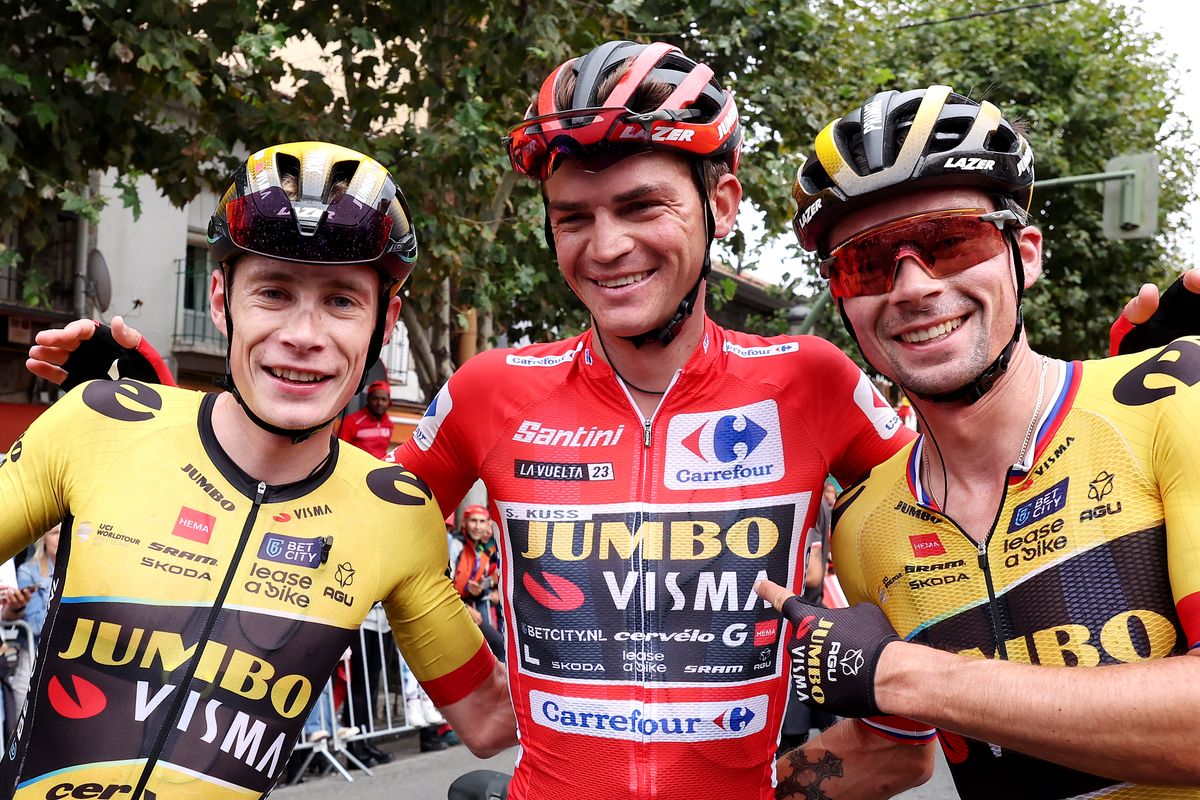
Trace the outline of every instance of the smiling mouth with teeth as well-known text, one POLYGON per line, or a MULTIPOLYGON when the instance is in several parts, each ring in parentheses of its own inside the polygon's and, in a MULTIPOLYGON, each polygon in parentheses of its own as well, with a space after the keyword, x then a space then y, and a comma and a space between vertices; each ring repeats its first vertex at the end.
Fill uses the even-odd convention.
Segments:
POLYGON ((640 282, 651 275, 651 271, 642 272, 618 278, 607 280, 596 280, 595 282, 600 286, 604 288, 618 288, 640 282))
POLYGON ((898 338, 907 343, 918 343, 940 338, 957 329, 966 317, 960 317, 925 329, 910 331, 900 334, 898 338))
POLYGON ((280 379, 298 383, 313 383, 325 380, 327 376, 309 372, 289 369, 280 369, 267 367, 266 371, 273 376, 280 379))

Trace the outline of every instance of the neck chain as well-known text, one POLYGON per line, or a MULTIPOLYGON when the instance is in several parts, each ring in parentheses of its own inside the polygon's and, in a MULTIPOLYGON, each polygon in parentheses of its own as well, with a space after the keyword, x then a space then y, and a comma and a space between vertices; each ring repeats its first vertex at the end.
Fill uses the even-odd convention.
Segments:
MULTIPOLYGON (((1038 385, 1036 405, 1027 427, 1017 461, 1013 465, 1013 469, 1024 470, 1024 461, 1043 407, 1043 397, 1049 362, 1049 358, 1043 355, 1042 359, 1038 385)), ((927 446, 929 437, 925 437, 926 441, 922 441, 922 466, 924 470, 924 481, 928 487, 931 483, 932 474, 927 446)), ((945 514, 946 496, 948 489, 948 477, 945 482, 943 498, 940 508, 945 514)))
MULTIPOLYGON (((618 378, 628 387, 642 393, 655 396, 661 396, 665 394, 666 389, 660 391, 648 390, 635 385, 620 373, 612 359, 609 356, 607 359, 610 367, 618 378)), ((606 356, 608 356, 606 347, 601 336, 598 326, 594 328, 597 339, 606 356)))
POLYGON ((1017 461, 1014 465, 1014 469, 1024 470, 1024 464, 1028 448, 1031 442, 1033 432, 1040 416, 1043 404, 1043 395, 1049 362, 1049 358, 1043 355, 1042 357, 1037 396, 1037 400, 1033 414, 1028 425, 1017 461))

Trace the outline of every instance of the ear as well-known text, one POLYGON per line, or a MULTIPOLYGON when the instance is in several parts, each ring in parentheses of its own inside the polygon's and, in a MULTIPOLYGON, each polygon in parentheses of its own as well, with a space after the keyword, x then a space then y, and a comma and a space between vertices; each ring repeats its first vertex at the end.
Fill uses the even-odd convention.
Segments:
POLYGON ((399 296, 394 296, 390 298, 385 314, 385 323, 383 339, 384 344, 389 342, 401 309, 402 302, 399 296))
POLYGON ((225 303, 226 297, 224 274, 224 266, 214 269, 210 279, 210 318, 218 330, 224 335, 227 331, 225 303))
POLYGON ((1024 288, 1028 289, 1039 279, 1042 273, 1042 245, 1043 239, 1041 231, 1037 227, 1031 225, 1023 227, 1018 233, 1018 246, 1024 273, 1024 288))
POLYGON ((709 194, 709 200, 712 208, 715 228, 713 237, 720 239, 728 235, 732 229, 736 221, 737 212, 742 198, 742 186, 733 174, 727 173, 720 176, 716 186, 709 194))

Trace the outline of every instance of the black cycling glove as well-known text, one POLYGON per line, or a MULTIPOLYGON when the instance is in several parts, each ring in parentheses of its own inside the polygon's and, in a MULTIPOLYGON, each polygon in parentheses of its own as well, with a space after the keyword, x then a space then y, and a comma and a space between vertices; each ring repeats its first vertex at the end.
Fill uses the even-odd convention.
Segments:
POLYGON ((1179 337, 1200 334, 1200 294, 1190 291, 1179 278, 1161 295, 1158 308, 1147 322, 1140 324, 1133 324, 1122 314, 1110 330, 1110 355, 1133 353, 1165 345, 1179 337))
POLYGON ((116 363, 120 377, 129 378, 147 383, 174 385, 174 380, 160 356, 143 339, 137 348, 126 348, 117 343, 108 324, 97 323, 95 331, 91 337, 81 342, 62 366, 68 375, 61 385, 62 390, 67 391, 84 382, 96 379, 108 379, 111 366, 116 363))
POLYGON ((793 596, 783 603, 783 614, 795 627, 787 645, 792 658, 793 687, 798 699, 810 708, 845 717, 875 716, 881 713, 875 701, 874 684, 876 667, 885 645, 900 639, 881 610, 875 606, 863 603, 849 608, 832 609, 813 605, 793 596))

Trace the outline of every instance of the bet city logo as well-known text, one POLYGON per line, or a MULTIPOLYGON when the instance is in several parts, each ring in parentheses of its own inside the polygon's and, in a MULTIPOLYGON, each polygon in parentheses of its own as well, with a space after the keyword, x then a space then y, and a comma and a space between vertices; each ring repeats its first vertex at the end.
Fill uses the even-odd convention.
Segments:
POLYGON ((675 415, 668 425, 668 448, 663 483, 669 488, 686 490, 772 483, 781 480, 785 474, 781 429, 777 403, 773 400, 766 400, 746 406, 704 413, 675 415))

